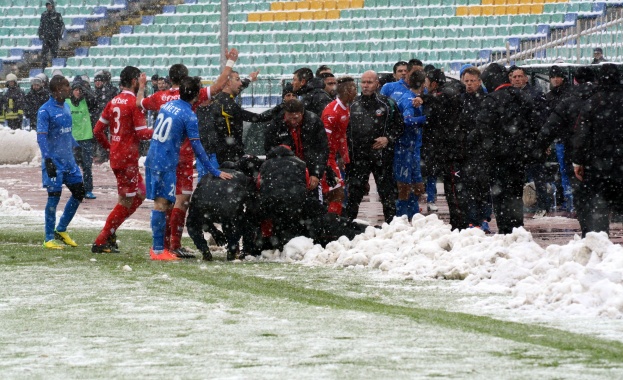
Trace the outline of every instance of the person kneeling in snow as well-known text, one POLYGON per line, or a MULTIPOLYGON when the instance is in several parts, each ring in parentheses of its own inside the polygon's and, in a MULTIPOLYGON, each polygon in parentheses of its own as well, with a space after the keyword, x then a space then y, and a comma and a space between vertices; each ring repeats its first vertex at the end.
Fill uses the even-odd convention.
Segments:
POLYGON ((231 180, 225 181, 208 174, 201 179, 191 198, 188 217, 186 223, 188 232, 196 247, 202 252, 204 261, 212 261, 212 256, 206 240, 203 235, 204 230, 210 233, 219 246, 227 244, 227 260, 235 260, 239 254, 239 241, 242 235, 244 252, 248 254, 254 254, 253 234, 256 229, 254 224, 257 219, 254 215, 257 208, 257 193, 253 178, 257 178, 257 169, 260 164, 258 157, 245 156, 236 163, 225 162, 220 166, 221 170, 234 176, 231 180), (223 232, 219 231, 213 223, 221 223, 223 232))
POLYGON ((271 249, 280 249, 291 239, 297 236, 304 236, 314 239, 315 243, 325 245, 331 241, 337 240, 341 236, 345 236, 351 239, 356 235, 365 231, 366 226, 332 214, 328 214, 326 207, 315 200, 314 194, 311 188, 305 162, 296 157, 289 147, 282 145, 274 148, 268 153, 266 162, 261 166, 259 182, 260 196, 260 215, 266 219, 262 221, 261 236, 256 239, 255 243, 258 248, 271 249))

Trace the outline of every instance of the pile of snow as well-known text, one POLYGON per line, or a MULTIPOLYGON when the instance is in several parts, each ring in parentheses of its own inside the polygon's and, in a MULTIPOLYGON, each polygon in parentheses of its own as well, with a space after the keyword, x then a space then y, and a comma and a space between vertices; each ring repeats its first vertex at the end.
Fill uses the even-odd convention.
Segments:
POLYGON ((522 228, 515 229, 511 235, 486 235, 479 229, 453 230, 434 214, 425 216, 418 213, 410 224, 405 218, 395 218, 390 225, 384 224, 381 229, 369 228, 351 241, 344 237, 327 245, 324 249, 307 238, 299 237, 292 240, 281 251, 263 251, 263 257, 269 260, 300 263, 310 265, 323 265, 377 269, 389 275, 407 279, 439 279, 462 280, 456 285, 463 291, 499 292, 513 295, 510 308, 554 310, 576 315, 595 315, 617 318, 623 317, 623 247, 611 243, 605 233, 589 233, 585 239, 576 237, 565 246, 552 245, 544 249, 534 242, 530 233, 522 228))
POLYGON ((11 196, 7 190, 3 188, 0 188, 0 214, 5 215, 15 215, 15 216, 32 214, 32 209, 30 205, 22 200, 16 193, 11 196))
POLYGON ((14 130, 0 127, 0 164, 40 163, 40 152, 37 144, 35 131, 14 130))

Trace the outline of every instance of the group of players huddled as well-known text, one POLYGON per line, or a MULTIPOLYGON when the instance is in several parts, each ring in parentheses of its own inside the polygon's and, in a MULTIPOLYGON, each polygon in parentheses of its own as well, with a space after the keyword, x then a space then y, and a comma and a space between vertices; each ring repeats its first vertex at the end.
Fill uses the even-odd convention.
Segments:
MULTIPOLYGON (((460 82, 447 81, 441 69, 425 70, 421 61, 398 62, 394 67, 395 82, 380 86, 378 74, 371 70, 361 74, 359 95, 353 77, 336 78, 325 65, 314 74, 309 68, 298 69, 283 90, 283 103, 259 115, 242 109, 235 100, 245 85, 233 67, 239 55, 235 48, 228 52, 225 69, 211 86, 203 88, 199 77, 189 77, 187 67, 177 63, 168 70, 172 88, 145 97, 146 77, 137 67, 127 66, 120 73, 120 93, 108 102, 94 128, 94 137, 110 154, 110 165, 117 179, 118 201, 92 246, 93 253, 119 252, 115 234, 121 225, 147 198, 155 201, 151 216, 152 238, 150 259, 168 261, 194 257, 193 253, 180 244, 184 225, 205 260, 213 259, 203 232, 208 231, 219 245, 227 245, 227 260, 258 254, 265 248, 281 248, 291 237, 305 235, 324 245, 342 235, 352 238, 367 227, 355 222, 361 201, 369 189, 369 174, 373 174, 387 223, 396 215, 411 218, 420 211, 418 197, 425 192, 424 177, 442 177, 453 228, 477 227, 487 231, 492 203, 500 233, 509 233, 524 223, 521 196, 527 163, 538 162, 553 138, 561 138, 553 133, 539 134, 539 118, 528 92, 510 85, 508 72, 501 66, 493 64, 482 73, 475 67, 463 67, 460 82), (244 154, 243 122, 270 122, 262 131, 265 159, 244 154), (140 141, 151 140, 145 163, 145 181, 139 170, 140 141), (145 111, 157 112, 153 128, 147 128, 145 111), (199 181, 193 193, 193 176, 195 160, 199 181), (221 223, 221 232, 213 223, 221 223)), ((41 151, 43 185, 49 193, 45 213, 45 249, 63 249, 63 245, 78 246, 66 230, 85 194, 82 174, 74 159, 71 112, 65 102, 71 91, 68 79, 56 75, 49 81, 51 99, 38 110, 37 137, 41 151), (72 194, 57 225, 55 213, 64 183, 72 194)))

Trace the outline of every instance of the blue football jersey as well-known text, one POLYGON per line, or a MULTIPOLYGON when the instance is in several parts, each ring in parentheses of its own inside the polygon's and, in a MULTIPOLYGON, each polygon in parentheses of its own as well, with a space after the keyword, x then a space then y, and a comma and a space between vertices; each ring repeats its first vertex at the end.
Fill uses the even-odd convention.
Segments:
POLYGON ((194 139, 199 139, 198 122, 196 115, 192 110, 190 103, 180 99, 165 103, 160 109, 154 126, 154 130, 146 160, 144 165, 156 171, 175 171, 179 160, 181 145, 185 138, 194 139))
MULTIPOLYGON (((72 119, 69 105, 64 102, 60 103, 51 97, 47 102, 42 105, 38 111, 37 126, 37 133, 47 134, 47 142, 49 155, 53 160, 58 170, 64 170, 76 165, 73 150, 76 143, 72 135, 72 119)), ((42 160, 42 168, 45 168, 45 160, 42 160)))

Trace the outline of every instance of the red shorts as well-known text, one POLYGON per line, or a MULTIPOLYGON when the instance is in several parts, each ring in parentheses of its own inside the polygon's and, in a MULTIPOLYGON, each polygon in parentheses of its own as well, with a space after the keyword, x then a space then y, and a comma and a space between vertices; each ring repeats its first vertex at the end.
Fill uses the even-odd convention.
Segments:
POLYGON ((138 166, 131 166, 125 168, 113 169, 113 172, 117 180, 117 188, 119 196, 130 197, 136 196, 139 193, 144 195, 146 193, 146 189, 144 181, 140 173, 138 166))
POLYGON ((327 170, 333 170, 338 180, 336 185, 332 187, 328 185, 326 178, 326 174, 324 174, 321 180, 322 191, 324 195, 325 194, 332 190, 342 187, 344 187, 344 181, 342 177, 341 173, 336 162, 327 162, 327 170))
POLYGON ((191 195, 193 191, 193 163, 192 159, 190 162, 180 160, 177 166, 176 171, 176 195, 184 194, 187 195, 191 195))

